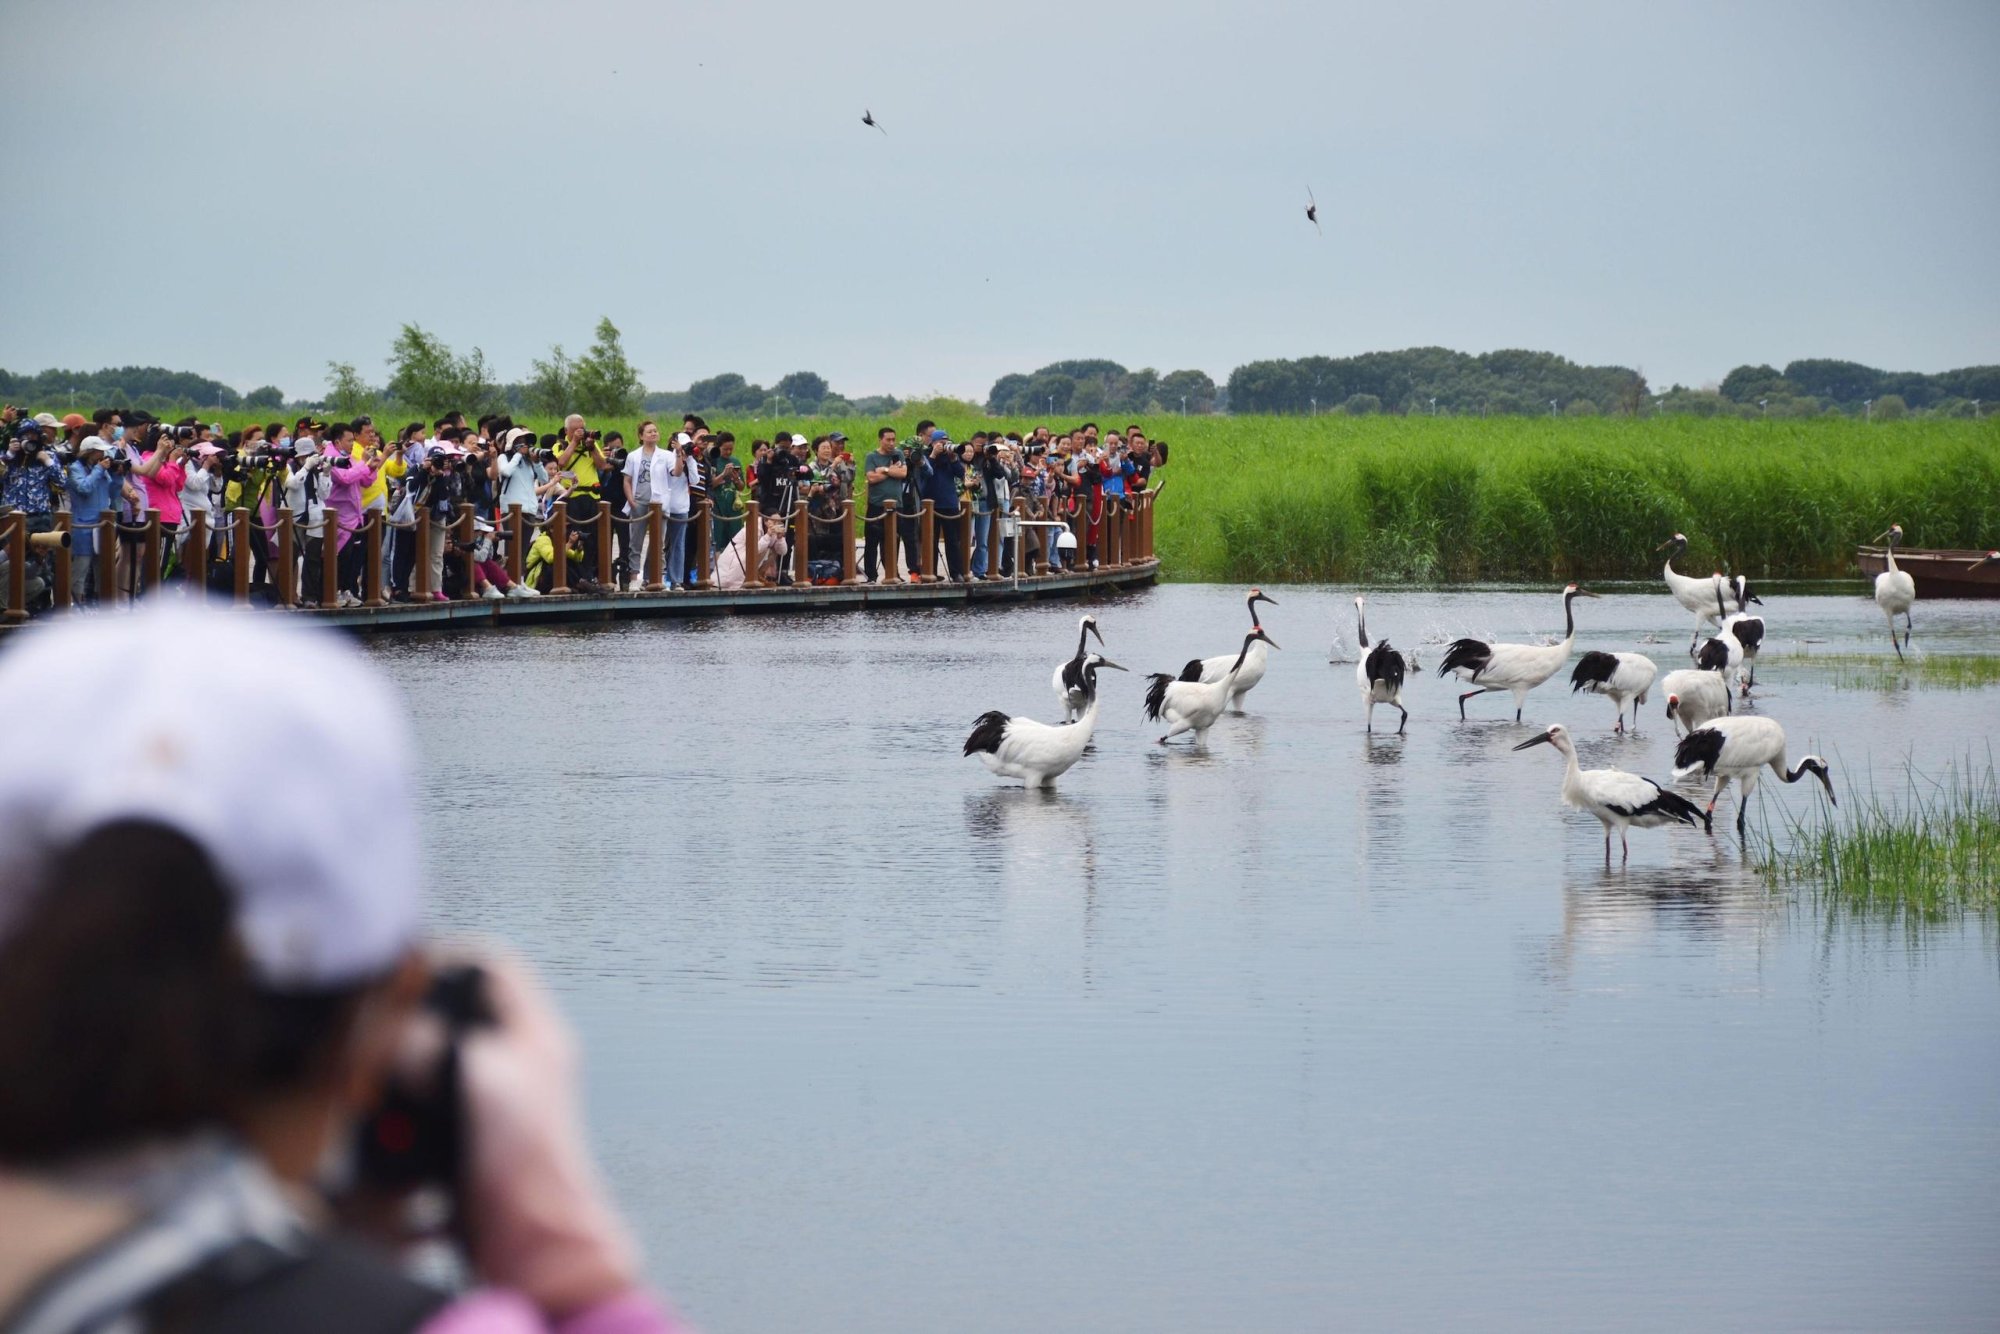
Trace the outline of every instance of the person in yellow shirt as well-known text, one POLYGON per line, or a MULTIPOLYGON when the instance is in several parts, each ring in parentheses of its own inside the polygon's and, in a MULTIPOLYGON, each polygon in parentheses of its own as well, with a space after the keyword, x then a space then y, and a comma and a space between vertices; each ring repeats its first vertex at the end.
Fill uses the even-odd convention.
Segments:
POLYGON ((611 470, 601 448, 600 433, 589 431, 583 415, 571 414, 564 422, 564 445, 555 462, 555 473, 570 473, 575 480, 566 493, 571 531, 581 535, 584 553, 582 560, 583 575, 577 583, 582 592, 597 592, 597 550, 596 519, 600 501, 601 470, 611 470))

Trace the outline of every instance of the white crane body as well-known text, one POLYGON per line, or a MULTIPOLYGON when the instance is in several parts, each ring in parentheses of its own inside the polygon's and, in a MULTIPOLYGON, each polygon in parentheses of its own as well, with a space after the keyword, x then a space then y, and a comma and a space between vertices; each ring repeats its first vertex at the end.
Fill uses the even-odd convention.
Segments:
POLYGON ((1050 787, 1081 758, 1092 736, 1098 713, 1097 669, 1127 670, 1100 654, 1088 654, 1081 675, 1085 697, 1078 720, 1053 725, 1026 718, 1012 717, 998 710, 981 715, 965 743, 962 755, 976 755, 988 770, 1001 777, 1023 780, 1029 787, 1050 787))
POLYGON ((1895 563, 1895 550, 1903 535, 1900 525, 1893 526, 1877 539, 1886 539, 1885 561, 1887 568, 1875 577, 1873 597, 1888 621, 1893 646, 1901 660, 1913 629, 1910 613, 1916 599, 1915 583, 1911 574, 1900 569, 1895 563), (1905 625, 1901 643, 1897 643, 1895 619, 1899 614, 1904 617, 1905 625))
MULTIPOLYGON (((1268 664, 1268 651, 1265 644, 1261 641, 1253 645, 1237 670, 1228 703, 1228 707, 1240 707, 1241 698, 1264 678, 1268 664)), ((1222 654, 1201 660, 1201 679, 1203 683, 1213 683, 1220 680, 1236 666, 1239 655, 1222 654)), ((1278 604, 1258 589, 1251 589, 1247 599, 1253 630, 1260 628, 1260 620, 1255 605, 1260 601, 1278 604)))
POLYGON ((1632 704, 1632 726, 1636 731, 1639 708, 1647 702, 1649 690, 1658 673, 1657 665, 1645 655, 1629 652, 1609 652, 1594 650, 1583 654, 1571 676, 1573 694, 1580 691, 1605 695, 1613 700, 1617 710, 1616 732, 1625 732, 1624 710, 1628 702, 1632 704))
POLYGON ((1713 781, 1707 809, 1711 814, 1723 789, 1733 778, 1739 785, 1739 808, 1737 826, 1740 835, 1746 829, 1747 805, 1766 766, 1784 783, 1794 783, 1809 772, 1821 781, 1829 797, 1837 806, 1825 761, 1817 755, 1807 755, 1794 767, 1787 767, 1786 738, 1781 724, 1764 716, 1740 715, 1712 720, 1691 731, 1676 747, 1674 777, 1678 779, 1699 776, 1713 781))
POLYGON ((1260 640, 1277 647, 1259 626, 1246 636, 1243 647, 1230 671, 1214 682, 1201 681, 1203 660, 1190 660, 1178 678, 1163 674, 1151 674, 1145 704, 1146 718, 1169 723, 1169 730, 1158 739, 1162 745, 1184 732, 1193 732, 1196 744, 1205 744, 1207 732, 1226 710, 1236 676, 1247 659, 1252 645, 1260 640))
POLYGON ((1624 856, 1629 857, 1628 828, 1653 828, 1674 824, 1697 825, 1712 833, 1712 817, 1680 795, 1664 789, 1654 781, 1616 768, 1581 770, 1573 743, 1563 725, 1555 724, 1539 735, 1514 747, 1518 751, 1549 743, 1565 756, 1566 765, 1561 791, 1563 803, 1593 815, 1604 827, 1605 853, 1608 864, 1612 829, 1617 829, 1624 856))
POLYGON ((1095 635, 1102 648, 1104 641, 1094 616, 1086 615, 1079 620, 1079 641, 1075 656, 1057 667, 1052 677, 1051 685, 1063 706, 1065 721, 1070 721, 1080 716, 1084 705, 1083 668, 1088 655, 1086 646, 1090 637, 1095 635))
POLYGON ((1366 730, 1372 734, 1372 714, 1377 704, 1387 704, 1397 708, 1400 715, 1398 735, 1403 733, 1407 724, 1407 710, 1401 703, 1401 694, 1407 668, 1405 660, 1386 640, 1378 642, 1371 648, 1365 625, 1365 597, 1357 596, 1355 600, 1359 649, 1363 651, 1356 668, 1356 681, 1364 702, 1366 714, 1366 730))
POLYGON ((1597 597, 1572 583, 1563 591, 1567 634, 1561 642, 1550 646, 1496 643, 1464 638, 1452 642, 1437 670, 1440 677, 1452 672, 1478 688, 1458 696, 1462 721, 1466 701, 1483 693, 1510 692, 1516 704, 1516 723, 1520 721, 1525 694, 1554 676, 1568 660, 1573 650, 1575 633, 1572 605, 1575 597, 1597 597))
POLYGON ((1659 683, 1660 692, 1665 696, 1667 717, 1685 734, 1714 719, 1726 716, 1732 711, 1729 685, 1721 671, 1690 667, 1669 673, 1659 683))

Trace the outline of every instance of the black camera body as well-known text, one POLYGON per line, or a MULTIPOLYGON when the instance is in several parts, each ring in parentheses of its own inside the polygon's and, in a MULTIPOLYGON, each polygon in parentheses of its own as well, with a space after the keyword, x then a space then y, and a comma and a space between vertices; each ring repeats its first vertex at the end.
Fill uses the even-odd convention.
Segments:
POLYGON ((465 1158, 465 1127, 460 1045, 468 1031, 498 1024, 487 993, 485 972, 474 964, 438 971, 422 1004, 443 1022, 446 1032, 445 1047, 429 1078, 420 1081, 392 1078, 379 1105, 359 1126, 354 1147, 355 1182, 358 1187, 398 1192, 434 1184, 457 1191, 465 1158))

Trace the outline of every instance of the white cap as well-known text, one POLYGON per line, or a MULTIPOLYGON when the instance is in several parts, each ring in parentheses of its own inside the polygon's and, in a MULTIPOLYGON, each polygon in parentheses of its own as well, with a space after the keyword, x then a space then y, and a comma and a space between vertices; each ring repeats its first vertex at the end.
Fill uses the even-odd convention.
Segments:
POLYGON ((189 837, 208 853, 236 895, 236 930, 261 981, 278 990, 319 989, 364 981, 386 972, 415 940, 420 920, 420 865, 411 792, 407 723, 394 689, 358 651, 335 634, 268 616, 155 603, 136 611, 26 630, 0 659, 0 698, 36 701, 8 722, 8 752, 20 762, 0 765, 0 936, 23 907, 44 857, 109 822, 130 818, 158 821, 189 837), (225 722, 189 695, 192 682, 226 682, 232 694, 225 722))
POLYGON ((693 443, 692 438, 688 433, 684 432, 675 433, 674 440, 675 445, 689 445, 693 443))
POLYGON ((802 434, 792 434, 790 444, 797 446, 807 445, 810 443, 807 437, 802 434))
POLYGON ((60 424, 53 414, 45 412, 34 415, 33 421, 47 429, 56 429, 60 424))

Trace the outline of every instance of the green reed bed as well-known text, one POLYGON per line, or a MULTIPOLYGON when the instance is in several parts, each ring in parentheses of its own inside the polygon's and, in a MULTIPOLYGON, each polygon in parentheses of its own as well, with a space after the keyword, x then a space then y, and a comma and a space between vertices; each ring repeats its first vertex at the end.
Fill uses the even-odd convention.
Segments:
MULTIPOLYGON (((1652 578, 1660 566, 1653 547, 1677 530, 1692 544, 1681 568, 1697 571, 1719 566, 1755 577, 1824 578, 1853 575, 1853 548, 1896 520, 1912 546, 1983 547, 2000 540, 2000 421, 1929 419, 1875 423, 1848 419, 1770 420, 1663 418, 1476 418, 1324 415, 1317 417, 1147 417, 1144 427, 1173 446, 1155 530, 1166 576, 1173 579, 1368 582, 1652 578)), ((795 419, 782 424, 811 436, 842 429, 857 454, 872 446, 880 423, 910 433, 915 409, 889 419, 795 419)), ((958 440, 979 428, 1032 426, 1034 421, 966 416, 939 419, 958 440)), ((745 446, 778 424, 710 413, 711 426, 733 430, 745 446)), ((594 422, 633 435, 635 420, 594 422)), ((248 414, 225 414, 226 425, 243 425, 248 414)), ((552 432, 553 418, 524 423, 552 432)), ((1108 429, 1126 422, 1099 416, 1108 429)))
POLYGON ((1884 691, 1918 688, 1952 690, 1975 690, 2000 685, 2000 654, 1920 654, 1898 661, 1891 652, 1880 655, 1838 653, 1801 655, 1788 659, 1795 673, 1825 680, 1836 688, 1884 691))
POLYGON ((1914 922, 1937 922, 1968 914, 1991 915, 2000 910, 2000 788, 1990 756, 1977 766, 1969 759, 1948 769, 1942 779, 1932 780, 1906 767, 1903 791, 1892 801, 1850 785, 1837 811, 1821 807, 1805 816, 1787 816, 1786 848, 1763 865, 1765 877, 1775 888, 1808 888, 1823 900, 1847 908, 1914 922))

